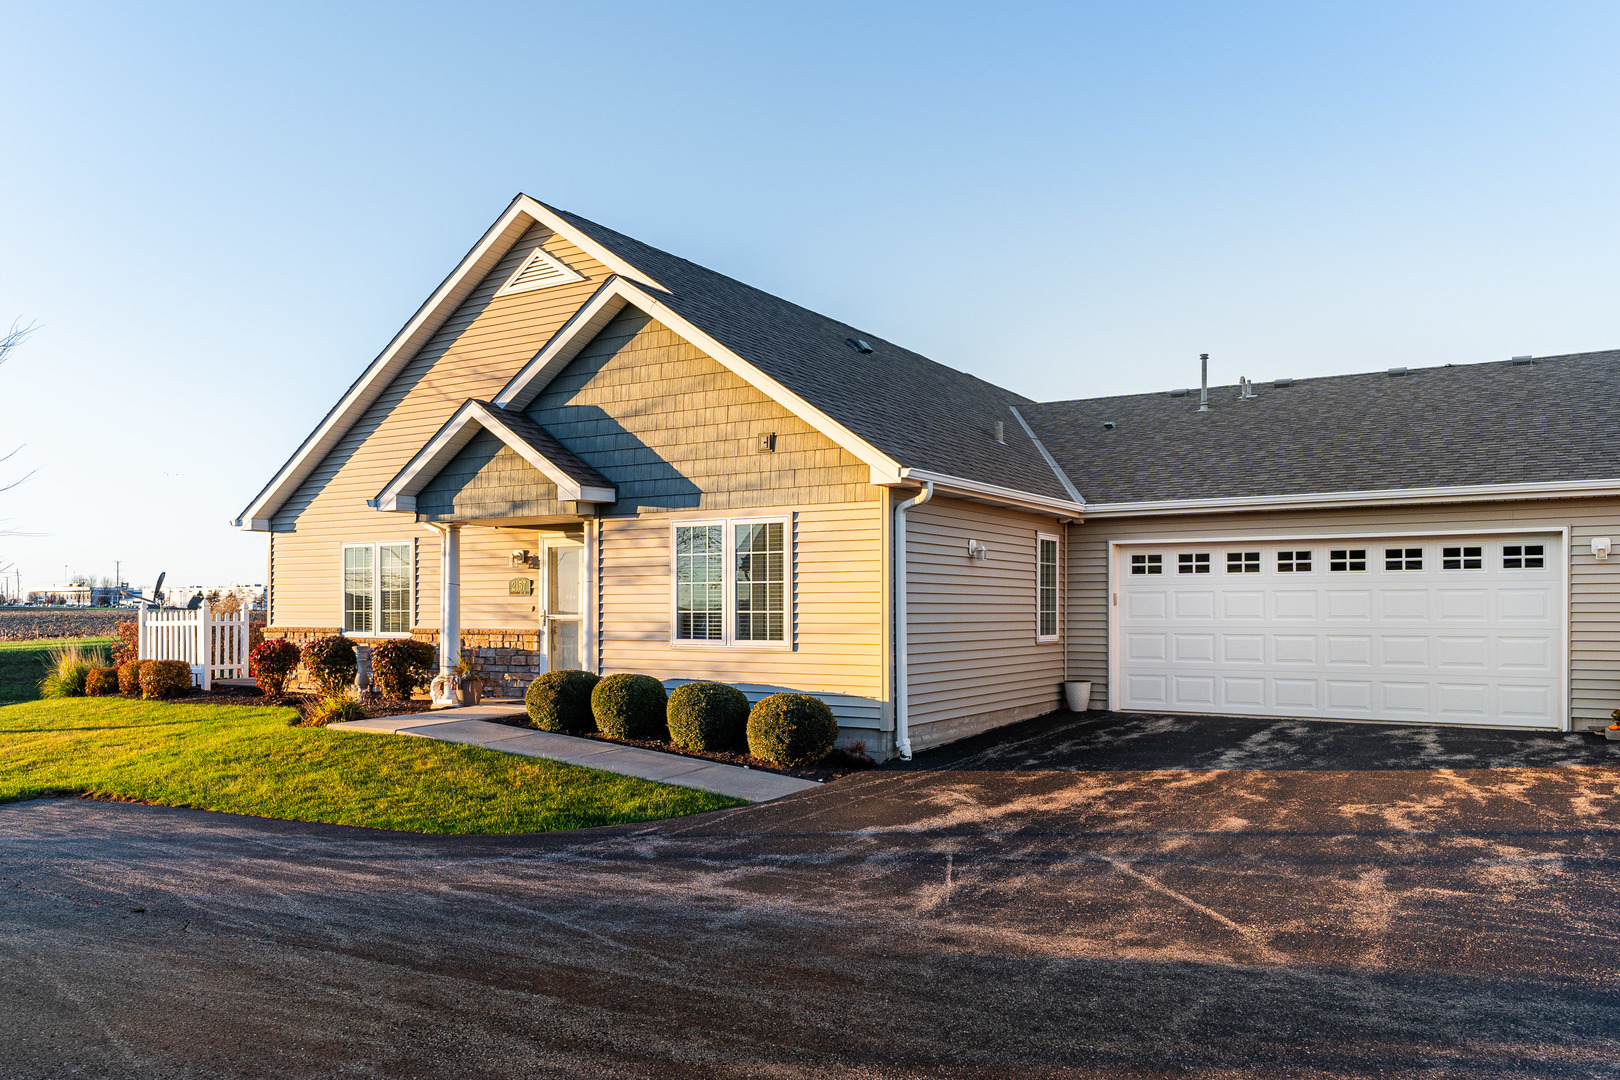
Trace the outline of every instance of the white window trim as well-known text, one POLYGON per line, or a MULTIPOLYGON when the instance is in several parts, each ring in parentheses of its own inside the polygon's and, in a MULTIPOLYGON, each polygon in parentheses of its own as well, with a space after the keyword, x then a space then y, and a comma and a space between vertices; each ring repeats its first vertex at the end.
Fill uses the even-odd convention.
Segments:
POLYGON ((382 619, 380 547, 408 547, 412 563, 408 577, 410 593, 405 608, 414 623, 417 599, 417 546, 414 539, 343 543, 340 547, 338 562, 338 623, 340 635, 357 639, 403 639, 412 637, 410 630, 395 632, 385 632, 375 629, 382 619), (373 594, 373 631, 352 631, 346 628, 346 599, 345 556, 349 549, 369 548, 372 552, 373 594))
POLYGON ((684 649, 724 649, 736 651, 792 651, 795 637, 795 610, 794 579, 795 563, 793 519, 792 514, 748 517, 673 519, 668 532, 669 554, 669 641, 672 647, 684 649), (781 523, 784 535, 784 636, 782 641, 737 640, 736 635, 736 594, 735 527, 741 525, 781 523), (722 634, 720 639, 698 640, 682 639, 677 636, 679 611, 676 554, 676 529, 683 527, 696 527, 719 525, 722 529, 722 634))
POLYGON ((1062 543, 1060 537, 1054 534, 1038 532, 1036 536, 1035 557, 1035 613, 1036 633, 1035 640, 1037 644, 1057 643, 1062 639, 1063 621, 1062 615, 1064 584, 1062 543), (1041 613, 1041 545, 1043 541, 1052 541, 1056 550, 1054 613, 1056 633, 1049 635, 1040 634, 1041 613))

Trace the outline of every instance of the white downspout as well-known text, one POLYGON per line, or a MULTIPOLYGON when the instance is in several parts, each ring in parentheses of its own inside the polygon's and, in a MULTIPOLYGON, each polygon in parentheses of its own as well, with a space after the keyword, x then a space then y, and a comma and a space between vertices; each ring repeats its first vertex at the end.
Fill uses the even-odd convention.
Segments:
POLYGON ((924 481, 922 491, 916 496, 897 505, 894 510, 895 571, 894 578, 896 705, 895 715, 897 748, 902 760, 912 760, 912 751, 909 735, 909 716, 907 604, 907 555, 906 512, 911 508, 928 502, 934 495, 934 481, 924 481))

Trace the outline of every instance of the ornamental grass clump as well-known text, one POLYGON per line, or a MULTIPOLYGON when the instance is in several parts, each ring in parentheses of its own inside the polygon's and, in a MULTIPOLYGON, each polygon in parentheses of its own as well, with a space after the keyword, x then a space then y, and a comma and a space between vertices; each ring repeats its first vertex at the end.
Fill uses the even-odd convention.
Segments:
POLYGON ((579 670, 559 670, 545 673, 531 682, 525 694, 525 704, 531 726, 544 731, 581 733, 595 730, 595 721, 592 710, 592 693, 600 680, 595 674, 579 670))
POLYGON ((791 767, 815 765, 833 749, 839 728, 830 708, 818 698, 802 694, 780 693, 764 698, 754 707, 747 721, 747 738, 749 753, 754 757, 774 765, 791 767))
POLYGON ((287 683, 301 660, 300 650, 295 644, 284 639, 267 639, 261 641, 251 649, 250 662, 257 685, 266 698, 275 698, 284 694, 287 683))
POLYGON ((315 683, 323 697, 335 697, 354 681, 357 668, 355 644, 343 635, 330 635, 306 642, 302 648, 303 665, 311 680, 315 683))
POLYGON ((411 639, 390 639, 374 647, 371 654, 372 683, 384 698, 394 700, 406 700, 431 680, 437 657, 436 649, 428 643, 411 639))
POLYGON ((97 667, 90 670, 86 678, 85 688, 87 696, 99 697, 116 696, 119 692, 119 671, 113 667, 97 667))
POLYGON ((183 660, 146 660, 139 663, 139 685, 142 698, 149 700, 164 700, 180 696, 189 692, 192 686, 191 666, 183 660))
POLYGON ((350 688, 346 688, 336 693, 324 695, 310 708, 303 721, 303 726, 323 727, 333 723, 367 719, 370 715, 359 700, 357 692, 350 688))
POLYGON ((668 694, 659 680, 648 675, 621 673, 604 677, 591 692, 591 708, 598 729, 609 738, 625 740, 662 740, 667 738, 666 717, 668 694))
POLYGON ((40 685, 40 695, 45 698, 77 697, 86 695, 86 684, 90 672, 101 665, 100 654, 75 645, 53 646, 48 653, 48 670, 40 685))
POLYGON ((667 725, 671 742, 677 747, 690 751, 742 751, 747 745, 747 727, 750 709, 747 697, 735 687, 713 682, 691 682, 678 687, 670 694, 667 709, 667 725))

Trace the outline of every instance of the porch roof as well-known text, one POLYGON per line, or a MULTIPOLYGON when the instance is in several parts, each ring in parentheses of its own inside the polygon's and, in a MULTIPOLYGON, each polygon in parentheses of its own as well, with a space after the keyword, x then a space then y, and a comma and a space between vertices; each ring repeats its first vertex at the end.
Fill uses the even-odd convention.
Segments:
POLYGON ((408 512, 416 511, 416 497, 480 430, 491 433, 557 485, 559 499, 589 503, 613 503, 618 497, 613 483, 581 459, 538 424, 520 412, 477 399, 468 399, 373 500, 367 504, 378 510, 408 512))

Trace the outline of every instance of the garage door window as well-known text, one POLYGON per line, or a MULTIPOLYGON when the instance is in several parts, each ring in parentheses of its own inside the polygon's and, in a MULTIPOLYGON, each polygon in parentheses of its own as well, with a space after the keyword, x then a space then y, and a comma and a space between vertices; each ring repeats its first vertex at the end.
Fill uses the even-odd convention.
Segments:
POLYGON ((1503 569, 1538 569, 1544 567, 1544 545, 1535 544, 1531 545, 1504 545, 1503 550, 1503 569))
POLYGON ((1483 568, 1482 546, 1458 546, 1456 547, 1443 547, 1442 552, 1442 570, 1478 570, 1483 568))
POLYGON ((1423 548, 1387 548, 1385 556, 1385 571, 1419 571, 1423 569, 1423 548))
POLYGON ((1131 556, 1131 571, 1132 575, 1163 574, 1163 556, 1159 554, 1136 554, 1131 556))
POLYGON ((1227 573, 1260 573, 1260 552, 1227 552, 1227 573))
POLYGON ((1312 552, 1308 550, 1278 551, 1277 562, 1277 568, 1279 573, 1309 573, 1312 568, 1312 552))
POLYGON ((1206 574, 1210 572, 1210 555, 1206 553, 1181 553, 1178 557, 1178 573, 1185 574, 1206 574))
POLYGON ((1329 572, 1365 572, 1367 568, 1367 549, 1330 549, 1329 572))

